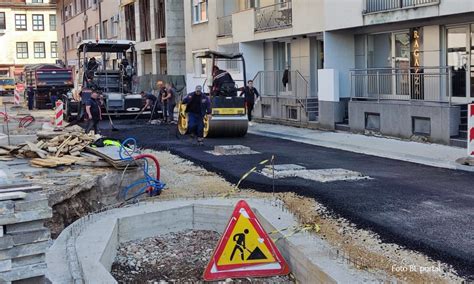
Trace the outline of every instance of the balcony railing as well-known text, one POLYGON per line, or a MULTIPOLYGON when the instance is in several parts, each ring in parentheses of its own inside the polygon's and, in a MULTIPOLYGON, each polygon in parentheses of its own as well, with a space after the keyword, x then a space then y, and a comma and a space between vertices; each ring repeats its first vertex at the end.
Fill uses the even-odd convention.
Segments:
POLYGON ((370 13, 381 12, 400 9, 408 8, 412 8, 422 6, 435 5, 439 4, 440 0, 366 0, 366 7, 364 13, 370 13))
POLYGON ((255 9, 255 30, 260 31, 283 28, 288 27, 292 25, 292 1, 287 1, 271 5, 258 8, 255 9))
POLYGON ((388 100, 419 101, 436 102, 442 102, 451 103, 452 91, 451 68, 445 67, 419 67, 417 68, 381 68, 359 69, 351 70, 350 74, 351 94, 351 99, 377 100, 375 101, 388 100))
POLYGON ((218 21, 218 32, 217 36, 220 37, 232 36, 232 15, 228 15, 228 16, 221 17, 217 19, 218 21))

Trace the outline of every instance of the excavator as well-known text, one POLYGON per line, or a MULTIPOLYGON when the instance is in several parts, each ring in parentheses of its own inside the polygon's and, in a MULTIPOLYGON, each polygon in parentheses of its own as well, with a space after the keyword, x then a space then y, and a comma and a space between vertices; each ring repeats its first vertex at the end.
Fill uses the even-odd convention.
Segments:
MULTIPOLYGON (((242 137, 246 135, 248 128, 248 119, 246 113, 244 98, 237 96, 238 91, 240 87, 244 87, 246 82, 246 70, 244 57, 242 53, 234 54, 228 54, 215 51, 206 51, 196 56, 199 58, 211 59, 213 66, 217 66, 219 62, 232 61, 242 64, 243 80, 242 85, 228 86, 217 91, 212 90, 213 81, 212 68, 208 68, 210 73, 208 76, 210 78, 208 86, 212 110, 212 118, 209 120, 205 119, 204 124, 204 137, 242 137)), ((178 129, 181 135, 185 135, 188 131, 188 118, 186 112, 186 105, 182 103, 178 105, 179 114, 178 119, 178 129)), ((206 83, 208 79, 203 82, 203 90, 206 90, 206 83)))

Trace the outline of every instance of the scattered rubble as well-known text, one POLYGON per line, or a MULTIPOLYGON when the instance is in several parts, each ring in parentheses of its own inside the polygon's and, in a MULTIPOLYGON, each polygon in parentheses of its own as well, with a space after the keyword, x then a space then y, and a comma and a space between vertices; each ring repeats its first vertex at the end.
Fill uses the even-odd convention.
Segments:
MULTIPOLYGON (((111 273, 119 283, 161 283, 164 281, 171 283, 190 283, 203 282, 202 276, 220 236, 217 232, 212 231, 192 230, 176 233, 172 233, 142 240, 134 241, 121 244, 118 250, 118 254, 112 268, 111 273)), ((235 280, 228 279, 226 283, 295 283, 290 276, 279 276, 268 278, 250 278, 235 280)))

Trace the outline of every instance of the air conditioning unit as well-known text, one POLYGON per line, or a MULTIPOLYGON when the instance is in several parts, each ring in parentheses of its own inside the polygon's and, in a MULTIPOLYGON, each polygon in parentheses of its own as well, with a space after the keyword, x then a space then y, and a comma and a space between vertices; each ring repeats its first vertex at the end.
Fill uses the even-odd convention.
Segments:
POLYGON ((119 14, 115 15, 114 15, 112 19, 114 23, 118 23, 119 21, 119 14))

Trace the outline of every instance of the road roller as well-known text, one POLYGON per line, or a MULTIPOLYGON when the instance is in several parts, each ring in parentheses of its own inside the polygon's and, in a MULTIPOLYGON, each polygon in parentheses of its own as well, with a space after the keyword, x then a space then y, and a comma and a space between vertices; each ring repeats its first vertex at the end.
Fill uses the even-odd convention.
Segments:
MULTIPOLYGON (((246 135, 248 128, 248 121, 246 108, 244 98, 237 95, 240 88, 245 86, 246 82, 246 73, 245 62, 243 54, 229 54, 213 51, 208 51, 198 54, 197 58, 212 59, 212 67, 217 66, 218 62, 227 61, 236 61, 242 63, 243 81, 242 86, 238 86, 233 80, 233 86, 227 86, 216 91, 212 87, 214 78, 211 74, 208 88, 210 92, 205 94, 210 96, 212 111, 212 118, 209 120, 205 119, 204 124, 205 125, 204 132, 204 137, 241 137, 246 135)), ((188 131, 188 122, 186 110, 186 105, 182 103, 178 105, 179 114, 178 119, 178 130, 184 136, 188 131)), ((203 90, 205 90, 207 79, 203 84, 203 90)))

